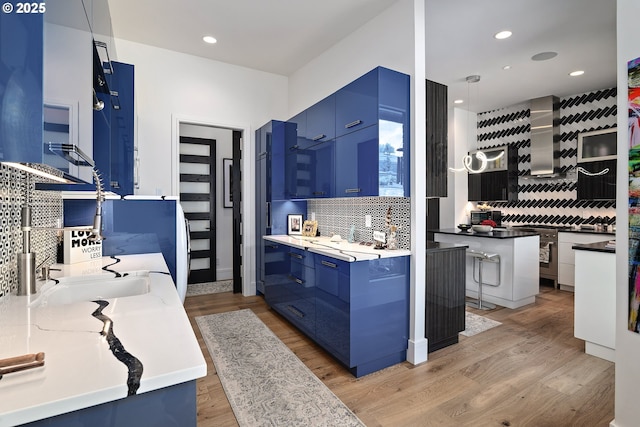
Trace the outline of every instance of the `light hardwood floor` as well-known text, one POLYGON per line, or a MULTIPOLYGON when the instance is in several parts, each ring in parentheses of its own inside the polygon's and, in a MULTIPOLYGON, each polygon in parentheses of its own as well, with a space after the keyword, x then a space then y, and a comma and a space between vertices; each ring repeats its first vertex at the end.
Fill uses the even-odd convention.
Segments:
POLYGON ((368 426, 512 426, 559 427, 563 426, 606 427, 614 417, 614 363, 584 354, 584 342, 573 337, 573 294, 543 286, 535 303, 516 310, 499 308, 488 312, 472 311, 501 322, 500 326, 471 337, 460 336, 460 343, 430 354, 427 363, 415 366, 406 362, 366 376, 356 379, 334 359, 266 305, 261 297, 243 297, 239 294, 225 293, 188 297, 185 306, 207 361, 209 375, 197 381, 198 427, 238 426, 203 340, 194 320, 196 316, 249 308, 368 426))

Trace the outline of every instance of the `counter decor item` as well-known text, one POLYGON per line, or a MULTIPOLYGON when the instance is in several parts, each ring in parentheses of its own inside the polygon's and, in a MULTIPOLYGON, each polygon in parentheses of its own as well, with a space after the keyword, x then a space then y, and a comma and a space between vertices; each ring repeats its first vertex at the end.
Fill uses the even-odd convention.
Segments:
POLYGON ((493 228, 497 227, 497 223, 494 221, 490 219, 486 219, 486 220, 481 221, 480 225, 485 225, 490 226, 493 228))
POLYGON ((397 231, 398 227, 394 225, 391 225, 389 229, 389 234, 387 240, 387 249, 390 250, 397 250, 398 248, 397 231))
POLYGON ((472 226, 469 224, 460 224, 456 227, 459 229, 463 232, 468 232, 469 228, 470 230, 472 226))
POLYGON ((492 231, 493 229, 493 227, 489 225, 473 225, 472 227, 473 231, 481 233, 487 233, 492 231))
POLYGON ((287 235, 302 235, 303 218, 303 214, 288 214, 287 217, 287 235))
POLYGON ((306 220, 303 225, 302 234, 303 236, 310 237, 315 237, 317 232, 317 221, 313 220, 306 220))

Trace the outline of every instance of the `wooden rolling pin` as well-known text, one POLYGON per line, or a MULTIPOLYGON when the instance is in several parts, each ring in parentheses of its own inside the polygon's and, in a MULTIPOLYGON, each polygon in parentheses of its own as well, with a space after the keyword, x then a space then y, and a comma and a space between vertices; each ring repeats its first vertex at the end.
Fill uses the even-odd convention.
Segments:
POLYGON ((6 374, 39 367, 44 365, 44 359, 45 355, 43 351, 36 354, 29 354, 0 360, 0 380, 6 374))

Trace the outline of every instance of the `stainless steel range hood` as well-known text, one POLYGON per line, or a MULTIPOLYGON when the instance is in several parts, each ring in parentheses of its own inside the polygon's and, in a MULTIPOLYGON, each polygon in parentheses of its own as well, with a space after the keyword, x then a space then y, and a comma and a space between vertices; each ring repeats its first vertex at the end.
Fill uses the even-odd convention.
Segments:
POLYGON ((560 108, 559 98, 555 96, 547 96, 530 100, 531 147, 531 173, 529 177, 534 178, 550 178, 559 176, 560 138, 560 131, 559 129, 560 117, 559 107, 560 108))

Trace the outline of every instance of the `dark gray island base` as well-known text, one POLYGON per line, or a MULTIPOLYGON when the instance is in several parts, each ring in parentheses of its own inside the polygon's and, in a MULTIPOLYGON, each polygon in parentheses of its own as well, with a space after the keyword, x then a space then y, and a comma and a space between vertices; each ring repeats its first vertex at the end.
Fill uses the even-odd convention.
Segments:
POLYGON ((465 329, 465 314, 466 250, 467 246, 447 243, 427 242, 426 258, 426 275, 425 336, 428 341, 428 353, 432 352, 454 344, 458 343, 458 334, 465 329))

